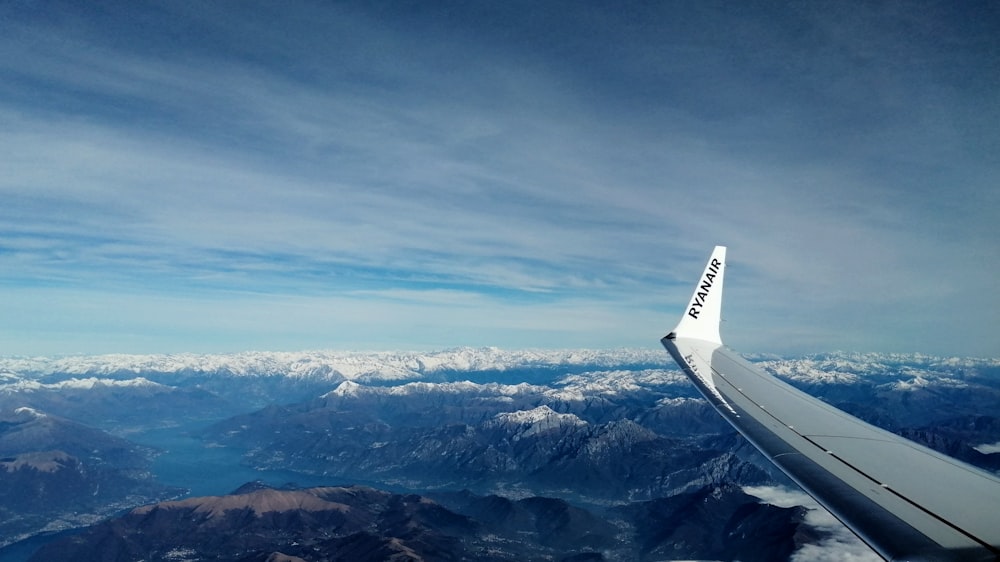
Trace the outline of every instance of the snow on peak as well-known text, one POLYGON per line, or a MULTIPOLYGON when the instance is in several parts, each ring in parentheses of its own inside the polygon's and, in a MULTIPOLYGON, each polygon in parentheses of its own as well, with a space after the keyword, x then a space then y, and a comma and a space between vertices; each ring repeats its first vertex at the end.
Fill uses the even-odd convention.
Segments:
POLYGON ((707 404, 706 400, 702 398, 684 397, 664 397, 657 401, 657 406, 675 407, 707 404))
POLYGON ((587 422, 572 414, 559 414, 547 406, 543 405, 530 410, 525 410, 501 413, 495 416, 492 421, 487 423, 487 427, 491 426, 502 430, 510 434, 513 441, 518 441, 522 439, 550 432, 555 432, 587 425, 587 422))
POLYGON ((350 380, 346 380, 339 385, 334 390, 329 392, 324 396, 358 396, 363 386, 350 380))
POLYGON ((148 387, 163 387, 164 385, 159 384, 142 377, 138 377, 124 380, 91 377, 83 379, 75 378, 49 385, 53 387, 81 389, 89 390, 102 387, 129 387, 133 388, 148 387))
POLYGON ((167 386, 142 377, 138 377, 125 380, 93 377, 81 378, 73 378, 51 383, 42 383, 35 380, 20 379, 7 383, 0 380, 0 392, 11 394, 18 392, 70 390, 92 390, 112 387, 121 388, 125 387, 134 389, 143 388, 167 388, 167 386))
POLYGON ((551 398, 568 401, 585 401, 587 397, 600 396, 609 397, 632 394, 648 388, 678 385, 686 387, 691 383, 681 372, 662 369, 625 370, 617 369, 605 371, 588 372, 563 376, 558 382, 558 387, 547 392, 551 398))
POLYGON ((914 392, 927 389, 932 387, 941 388, 965 388, 969 385, 963 381, 937 376, 936 373, 904 372, 904 374, 912 376, 909 379, 896 381, 889 384, 888 387, 896 391, 910 392, 914 392))
POLYGON ((530 410, 523 410, 512 412, 504 412, 496 415, 495 419, 503 423, 523 425, 528 425, 543 424, 547 426, 572 425, 585 425, 586 422, 573 414, 562 414, 556 412, 546 405, 542 405, 530 410))
POLYGON ((324 397, 335 396, 350 396, 355 397, 364 395, 397 396, 432 395, 451 395, 466 394, 480 396, 487 396, 508 397, 531 394, 538 394, 544 392, 546 387, 539 386, 526 383, 506 384, 493 382, 485 383, 477 383, 469 381, 438 382, 412 382, 391 386, 368 386, 349 381, 344 381, 333 390, 327 393, 324 397))
POLYGON ((592 365, 600 368, 642 364, 665 364, 667 359, 660 350, 508 350, 489 347, 485 348, 459 348, 441 351, 421 352, 356 352, 334 351, 270 352, 253 351, 229 354, 204 355, 192 354, 130 355, 120 354, 59 357, 0 357, 0 372, 17 373, 29 376, 58 374, 82 377, 116 377, 154 373, 194 373, 225 376, 279 376, 333 380, 408 380, 419 379, 430 373, 496 370, 500 372, 529 367, 554 368, 569 366, 592 365))

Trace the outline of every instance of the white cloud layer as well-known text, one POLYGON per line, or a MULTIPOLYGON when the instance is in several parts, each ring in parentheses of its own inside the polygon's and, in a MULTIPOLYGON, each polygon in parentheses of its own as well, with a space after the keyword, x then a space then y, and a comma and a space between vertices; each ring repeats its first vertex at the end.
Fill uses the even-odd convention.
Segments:
POLYGON ((781 507, 804 506, 808 511, 804 522, 824 533, 825 537, 818 543, 804 545, 794 552, 791 558, 792 562, 881 562, 882 558, 874 552, 833 516, 810 497, 802 492, 781 487, 769 486, 744 487, 747 494, 760 498, 762 502, 781 507))

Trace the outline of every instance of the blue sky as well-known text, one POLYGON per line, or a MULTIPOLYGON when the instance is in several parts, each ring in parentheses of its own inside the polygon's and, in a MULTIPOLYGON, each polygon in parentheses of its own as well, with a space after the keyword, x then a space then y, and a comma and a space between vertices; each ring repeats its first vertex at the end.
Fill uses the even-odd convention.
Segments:
POLYGON ((746 352, 889 351, 999 356, 1000 188, 1000 5, 994 2, 289 2, 19 2, 0 5, 0 355, 326 349, 433 349, 459 347, 652 347, 675 323, 714 244, 729 245, 723 336, 732 347, 746 352))

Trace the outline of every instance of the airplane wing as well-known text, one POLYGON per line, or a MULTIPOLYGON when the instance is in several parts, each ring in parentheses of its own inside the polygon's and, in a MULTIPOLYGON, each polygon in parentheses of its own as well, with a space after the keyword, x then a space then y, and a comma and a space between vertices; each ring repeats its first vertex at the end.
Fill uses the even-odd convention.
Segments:
POLYGON ((772 462, 884 558, 893 561, 1000 561, 1000 478, 864 422, 765 373, 722 344, 719 329, 726 248, 717 245, 677 328, 660 341, 676 362, 718 412, 772 462))

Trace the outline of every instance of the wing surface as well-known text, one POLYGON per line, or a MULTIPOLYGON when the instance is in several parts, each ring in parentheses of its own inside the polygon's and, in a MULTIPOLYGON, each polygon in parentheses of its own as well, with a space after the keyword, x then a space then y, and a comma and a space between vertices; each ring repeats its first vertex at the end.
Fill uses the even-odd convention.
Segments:
POLYGON ((718 412, 770 460, 888 561, 1000 561, 1000 478, 864 422, 767 374, 724 346, 719 335, 722 283, 725 265, 725 246, 716 247, 677 328, 660 341, 677 363, 718 412))

